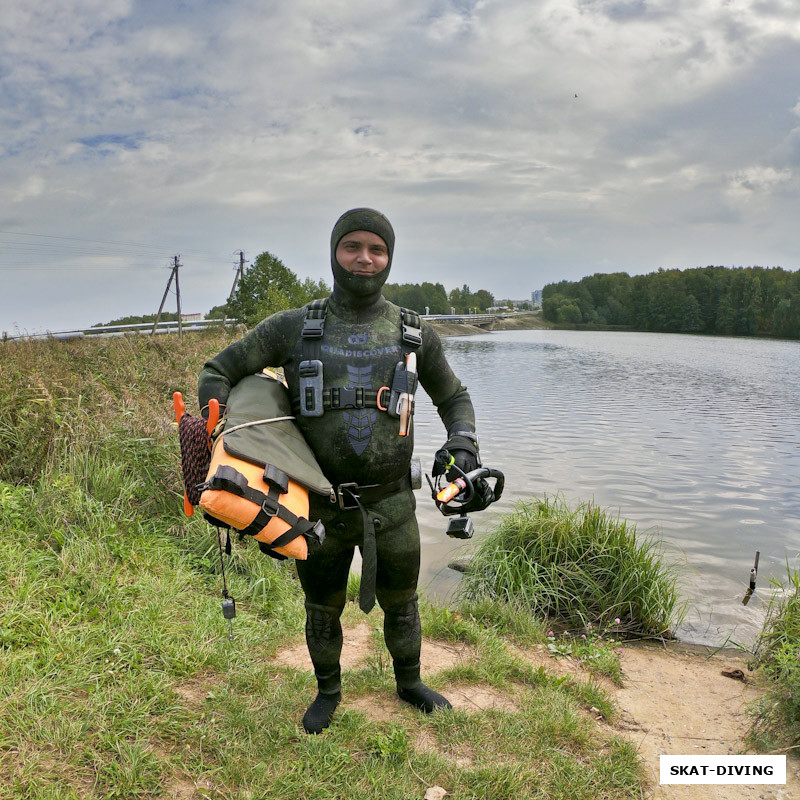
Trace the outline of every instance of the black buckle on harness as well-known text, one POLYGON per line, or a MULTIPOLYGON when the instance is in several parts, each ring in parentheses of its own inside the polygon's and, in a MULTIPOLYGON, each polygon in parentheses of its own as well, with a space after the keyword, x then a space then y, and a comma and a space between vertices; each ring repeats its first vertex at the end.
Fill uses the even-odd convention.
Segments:
POLYGON ((333 387, 331 390, 331 408, 335 409, 350 408, 355 408, 360 409, 365 407, 364 392, 364 387, 333 387))
POLYGON ((358 488, 357 482, 340 484, 336 489, 336 495, 339 507, 342 510, 352 510, 359 507, 359 496, 356 491, 358 488), (353 499, 353 504, 349 506, 342 492, 347 491, 353 499))
POLYGON ((300 362, 298 370, 300 377, 317 377, 321 371, 321 362, 318 360, 305 360, 300 362))
POLYGON ((302 416, 317 417, 323 415, 323 366, 321 361, 317 359, 301 361, 298 369, 299 375, 300 403, 302 416))
POLYGON ((307 317, 304 321, 301 337, 304 339, 314 339, 323 337, 325 321, 324 317, 318 318, 311 318, 307 317))
POLYGON ((422 334, 420 328, 410 326, 402 322, 402 341, 415 347, 421 346, 422 342, 422 334))

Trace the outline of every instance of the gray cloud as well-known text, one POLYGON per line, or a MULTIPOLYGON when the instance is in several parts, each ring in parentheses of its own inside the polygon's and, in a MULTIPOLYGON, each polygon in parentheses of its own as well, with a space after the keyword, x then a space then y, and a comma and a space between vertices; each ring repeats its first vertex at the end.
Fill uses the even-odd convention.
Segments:
POLYGON ((83 254, 62 255, 55 246, 37 253, 0 232, 0 328, 84 325, 117 315, 155 310, 166 282, 165 263, 176 252, 186 253, 183 286, 191 310, 204 311, 223 300, 230 286, 232 253, 241 246, 253 256, 268 248, 302 276, 327 277, 327 235, 343 208, 369 203, 385 210, 398 228, 397 278, 483 286, 502 296, 523 296, 547 282, 596 272, 719 263, 768 263, 797 268, 798 164, 800 15, 791 3, 645 2, 449 2, 442 0, 353 4, 344 0, 162 4, 76 0, 55 4, 34 0, 5 13, 0 46, 0 230, 147 245, 98 255, 87 243, 83 254))

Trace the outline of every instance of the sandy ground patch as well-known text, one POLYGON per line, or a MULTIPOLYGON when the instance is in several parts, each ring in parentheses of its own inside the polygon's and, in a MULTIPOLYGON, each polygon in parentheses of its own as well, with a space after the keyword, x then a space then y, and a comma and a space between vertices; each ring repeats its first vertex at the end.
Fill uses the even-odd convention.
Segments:
POLYGON ((479 711, 496 710, 513 712, 517 711, 517 705, 510 696, 488 685, 473 685, 466 687, 456 687, 445 692, 453 707, 467 711, 479 711))
POLYGON ((184 776, 175 776, 169 781, 167 785, 158 796, 158 800, 193 800, 196 798, 207 798, 210 792, 214 791, 214 786, 209 780, 202 780, 196 782, 184 776))
POLYGON ((464 644, 458 643, 453 644, 444 642, 428 640, 423 639, 420 659, 422 675, 443 671, 462 663, 468 663, 474 656, 473 649, 464 644))
POLYGON ((171 780, 159 796, 159 800, 187 800, 194 797, 196 791, 199 787, 195 782, 183 777, 176 777, 171 780))
MULTIPOLYGON (((454 708, 463 709, 469 712, 492 710, 516 711, 516 704, 509 696, 489 686, 455 687, 444 691, 454 708)), ((399 713, 410 708, 393 692, 388 694, 372 694, 349 699, 345 694, 341 707, 354 709, 363 713, 373 722, 390 722, 396 719, 399 713)))
POLYGON ((666 647, 650 644, 623 647, 624 686, 612 691, 620 710, 619 729, 638 747, 651 779, 648 796, 654 800, 743 800, 748 797, 763 800, 798 800, 800 796, 800 759, 790 757, 787 761, 787 785, 659 785, 659 755, 728 755, 744 752, 743 739, 750 725, 745 709, 761 693, 755 685, 721 675, 722 669, 740 669, 748 676, 745 655, 728 651, 712 655, 711 649, 678 645, 666 647))
POLYGON ((200 706, 213 690, 215 686, 219 684, 219 678, 212 674, 205 674, 196 676, 175 687, 176 693, 189 705, 193 707, 200 706))
MULTIPOLYGON (((731 650, 714 654, 711 649, 674 643, 667 646, 652 644, 623 645, 622 664, 625 684, 621 687, 601 681, 619 707, 619 718, 613 727, 601 723, 606 733, 627 736, 638 748, 650 780, 645 797, 651 800, 800 800, 800 758, 791 754, 787 759, 787 785, 659 785, 659 755, 726 755, 744 752, 743 739, 750 725, 745 707, 762 692, 749 678, 746 655, 731 650), (740 669, 746 682, 721 675, 722 670, 740 669)), ((454 707, 470 711, 497 710, 515 712, 514 698, 487 685, 453 687, 444 692, 454 707)), ((474 658, 474 650, 467 645, 424 640, 421 657, 423 678, 474 658)), ((346 693, 341 707, 361 710, 371 720, 390 723, 406 706, 394 693, 348 699, 346 693)), ((373 651, 370 626, 363 622, 353 626, 344 625, 343 669, 358 669, 373 651)), ((579 664, 566 658, 554 659, 542 644, 528 648, 512 648, 517 655, 559 676, 572 675, 585 682, 591 675, 579 664)), ((304 643, 279 651, 273 662, 299 669, 312 669, 304 643)), ((422 732, 413 745, 419 749, 436 747, 422 732)), ((471 754, 458 752, 451 755, 458 763, 471 764, 471 754)))
POLYGON ((370 721, 381 723, 390 723, 397 720, 398 715, 406 706, 395 693, 387 694, 372 694, 349 699, 344 691, 341 709, 351 709, 362 712, 370 721))

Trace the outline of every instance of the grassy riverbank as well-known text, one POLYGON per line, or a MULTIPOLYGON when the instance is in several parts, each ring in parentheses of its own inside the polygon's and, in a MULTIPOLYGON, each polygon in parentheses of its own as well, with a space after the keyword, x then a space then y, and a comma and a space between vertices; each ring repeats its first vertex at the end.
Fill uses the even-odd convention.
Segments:
POLYGON ((800 570, 788 568, 787 581, 775 585, 765 625, 756 647, 756 663, 769 681, 769 689, 754 708, 756 721, 749 735, 750 745, 765 751, 780 751, 800 748, 800 570))
POLYGON ((486 329, 474 325, 448 322, 435 324, 435 328, 442 337, 479 334, 496 331, 511 330, 551 329, 556 327, 553 323, 549 322, 542 317, 541 313, 520 313, 513 316, 499 317, 486 329))
MULTIPOLYGON (((351 603, 344 616, 350 625, 366 626, 371 644, 367 658, 344 671, 345 703, 325 736, 307 737, 298 723, 315 690, 310 672, 283 664, 276 654, 303 641, 302 595, 290 563, 278 564, 245 545, 235 547, 227 578, 239 610, 230 642, 220 609, 219 556, 214 532, 200 519, 182 517, 177 436, 171 425, 171 393, 182 389, 190 410, 196 408, 195 379, 202 362, 225 345, 232 334, 204 333, 177 339, 175 335, 68 342, 0 343, 0 399, 4 412, 0 425, 0 577, 7 587, 0 619, 0 798, 352 798, 422 798, 428 785, 440 785, 459 798, 639 798, 644 775, 634 746, 606 724, 617 714, 609 692, 590 672, 559 676, 526 658, 526 649, 537 645, 592 667, 605 643, 548 635, 547 626, 527 609, 479 598, 454 610, 423 605, 423 633, 446 649, 468 644, 477 655, 472 661, 447 665, 428 676, 435 689, 472 696, 502 691, 514 704, 484 707, 479 703, 427 718, 395 701, 390 662, 383 646, 380 613, 365 616, 351 603), (389 703, 387 714, 371 713, 389 703)), ((614 677, 611 651, 595 671, 614 677)))
MULTIPOLYGON (((212 530, 200 520, 182 518, 176 436, 170 424, 172 390, 183 390, 192 409, 195 376, 204 359, 224 346, 225 336, 206 334, 183 339, 134 337, 91 341, 0 344, 4 420, 0 432, 0 522, 5 546, 0 550, 0 574, 7 588, 0 631, 0 798, 189 797, 201 786, 200 797, 363 798, 422 797, 426 783, 441 785, 461 797, 625 798, 638 796, 642 773, 632 745, 598 728, 588 711, 613 719, 613 703, 595 682, 559 679, 521 658, 513 645, 543 637, 541 626, 484 606, 480 618, 425 606, 424 635, 447 641, 469 641, 480 653, 479 661, 439 673, 430 681, 440 690, 479 685, 514 689, 516 711, 454 712, 426 717, 407 707, 381 722, 353 708, 342 708, 331 731, 321 738, 302 735, 298 722, 314 691, 311 673, 287 668, 272 660, 279 648, 303 636, 302 595, 292 569, 263 557, 254 547, 237 547, 227 576, 239 607, 231 642, 220 612, 219 558, 212 530)), ((364 667, 344 673, 346 696, 367 701, 394 696, 389 656, 381 649, 364 667)), ((363 619, 380 640, 380 614, 363 619)))

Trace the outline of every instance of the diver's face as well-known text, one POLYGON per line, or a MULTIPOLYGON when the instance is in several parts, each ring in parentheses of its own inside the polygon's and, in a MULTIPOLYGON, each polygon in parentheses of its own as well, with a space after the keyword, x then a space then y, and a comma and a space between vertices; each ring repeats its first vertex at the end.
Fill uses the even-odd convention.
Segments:
POLYGON ((342 268, 355 275, 370 276, 381 272, 388 266, 389 254, 387 246, 383 239, 376 234, 366 231, 355 231, 345 235, 339 242, 336 249, 336 260, 342 268))

